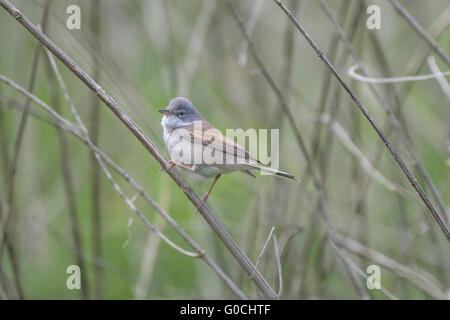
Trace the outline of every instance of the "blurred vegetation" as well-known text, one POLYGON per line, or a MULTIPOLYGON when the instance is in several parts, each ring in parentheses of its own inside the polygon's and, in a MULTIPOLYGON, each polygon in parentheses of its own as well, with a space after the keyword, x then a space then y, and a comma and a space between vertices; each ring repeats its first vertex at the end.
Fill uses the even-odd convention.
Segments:
MULTIPOLYGON (((99 37, 92 30, 93 0, 59 0, 51 3, 46 34, 85 70, 92 75, 97 65, 100 71, 99 83, 147 133, 155 145, 167 155, 162 139, 159 109, 166 106, 172 97, 185 94, 206 118, 218 128, 280 128, 280 168, 301 178, 298 183, 259 174, 255 180, 241 174, 225 175, 218 183, 208 201, 210 207, 252 261, 256 260, 273 225, 280 245, 284 287, 281 299, 359 299, 358 295, 341 260, 328 240, 327 231, 317 207, 317 193, 306 171, 306 163, 278 101, 246 48, 244 38, 224 1, 201 0, 100 0, 99 37), (81 8, 81 30, 68 30, 65 25, 67 5, 76 4, 81 8)), ((107 299, 219 299, 236 297, 201 259, 188 258, 158 240, 127 206, 101 172, 100 176, 101 252, 99 257, 94 252, 92 173, 91 153, 86 146, 68 134, 69 169, 73 176, 74 191, 89 297, 107 299), (94 276, 95 265, 100 269, 101 283, 94 276), (100 295, 94 293, 98 284, 100 295)), ((419 273, 426 272, 440 290, 449 295, 450 248, 447 241, 385 147, 375 169, 405 192, 394 192, 368 175, 359 162, 333 133, 333 146, 327 150, 329 126, 323 125, 315 162, 322 181, 331 218, 340 234, 382 254, 419 273), (325 179, 322 168, 328 161, 329 167, 325 179), (367 193, 362 187, 368 181, 367 193)), ((80 299, 80 291, 66 289, 66 268, 76 262, 71 226, 61 170, 60 149, 55 128, 44 121, 29 117, 17 169, 12 216, 7 235, 14 250, 24 297, 28 299, 80 299)), ((311 150, 321 102, 324 84, 331 75, 305 41, 273 1, 236 1, 232 3, 246 26, 255 17, 252 38, 264 63, 288 100, 297 125, 311 150), (294 54, 289 64, 289 44, 294 54), (291 74, 286 85, 286 71, 291 74)), ((184 195, 136 139, 103 104, 99 104, 99 147, 137 180, 144 188, 212 258, 250 298, 262 298, 255 286, 184 195)), ((435 79, 413 83, 409 92, 401 91, 405 84, 377 85, 383 96, 393 100, 393 93, 400 95, 403 120, 414 149, 435 185, 446 207, 450 211, 450 103, 435 79)), ((372 0, 381 7, 382 30, 366 29, 366 4, 360 0, 327 0, 328 5, 347 35, 354 31, 353 46, 371 77, 388 76, 374 47, 375 35, 390 66, 391 76, 408 76, 410 61, 418 50, 427 50, 427 46, 386 0, 372 0), (350 22, 358 15, 361 19, 353 30, 350 22)), ((335 65, 383 129, 389 127, 390 120, 365 84, 351 79, 346 72, 354 63, 341 41, 332 41, 337 32, 316 1, 286 1, 289 8, 298 7, 296 16, 327 55, 336 50, 335 65)), ((26 88, 29 80, 36 40, 2 9, 0 13, 0 73, 26 88)), ((364 156, 373 163, 381 144, 379 138, 336 80, 331 79, 326 112, 338 106, 336 120, 364 156)), ((435 299, 408 279, 380 264, 382 286, 400 299, 435 299)), ((447 0, 411 0, 402 2, 427 31, 450 4, 447 0)), ((58 61, 59 67, 72 99, 83 119, 89 124, 93 94, 58 61)), ((0 136, 10 157, 22 114, 0 99, 0 136)), ((41 51, 33 93, 51 106, 51 94, 45 66, 46 54, 41 51)), ((183 248, 189 248, 152 208, 138 198, 135 203, 152 223, 183 248)), ((274 289, 279 285, 273 247, 271 242, 258 267, 274 289)), ((11 2, 36 24, 41 21, 45 0, 17 0, 11 2)), ((394 129, 388 136, 410 169, 415 165, 394 129)), ((14 270, 10 255, 3 251, 0 267, 12 285, 14 270)), ((25 98, 2 82, 0 96, 24 103, 25 98)), ((364 272, 375 261, 348 251, 353 262, 364 272)), ((4 152, 1 148, 0 201, 4 203, 6 186, 4 152)), ((450 53, 450 30, 446 27, 436 40, 445 52, 450 53)), ((188 180, 199 195, 206 192, 211 182, 195 182, 188 180)), ((62 115, 73 120, 63 96, 59 91, 62 115)), ((129 198, 137 193, 114 174, 129 198)), ((387 299, 380 290, 366 290, 372 299, 387 299)), ((418 74, 432 73, 425 61, 418 74)), ((439 68, 445 72, 449 68, 436 56, 439 68)), ((366 289, 366 279, 358 276, 362 286, 366 289)), ((0 287, 0 298, 6 298, 4 288, 0 287)))

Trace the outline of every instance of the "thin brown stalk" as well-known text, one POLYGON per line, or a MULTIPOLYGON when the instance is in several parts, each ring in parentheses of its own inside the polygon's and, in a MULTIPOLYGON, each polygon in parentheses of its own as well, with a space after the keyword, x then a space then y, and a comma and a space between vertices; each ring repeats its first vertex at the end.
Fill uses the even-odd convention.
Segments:
MULTIPOLYGON (((148 295, 151 285, 156 264, 161 241, 154 233, 150 233, 147 238, 147 242, 144 251, 141 263, 140 274, 136 281, 134 294, 136 299, 145 299, 148 295)), ((160 190, 164 190, 160 192, 159 201, 162 208, 169 208, 171 200, 171 190, 169 186, 170 181, 166 177, 161 175, 160 179, 161 181, 161 186, 160 190)), ((167 222, 161 215, 158 215, 154 224, 162 232, 167 222)))
POLYGON ((14 299, 18 296, 4 271, 3 271, 1 267, 0 268, 0 283, 3 289, 3 292, 7 299, 14 299))
POLYGON ((384 267, 394 272, 398 275, 405 278, 418 288, 422 290, 431 296, 437 299, 446 299, 448 298, 443 289, 439 287, 438 281, 425 271, 415 268, 415 270, 403 265, 392 259, 372 249, 368 248, 353 240, 348 238, 342 238, 342 245, 351 252, 363 256, 379 265, 384 267))
MULTIPOLYGON (((176 222, 169 214, 158 205, 130 175, 114 162, 102 151, 95 145, 89 145, 86 137, 82 134, 80 129, 69 121, 61 116, 50 107, 38 98, 4 76, 0 74, 0 80, 9 85, 22 94, 28 97, 34 102, 52 115, 56 120, 55 122, 36 115, 35 111, 29 108, 29 113, 38 118, 67 131, 84 143, 104 160, 106 164, 122 177, 125 181, 129 183, 132 188, 163 217, 177 232, 195 252, 195 254, 180 248, 165 237, 160 238, 170 246, 184 255, 191 257, 199 257, 207 263, 239 298, 246 299, 246 297, 227 275, 219 267, 203 250, 176 222)), ((151 231, 155 231, 152 224, 142 215, 139 216, 151 231)), ((25 108, 12 100, 10 100, 10 105, 24 112, 25 108)))
MULTIPOLYGON (((131 200, 122 190, 112 177, 111 173, 106 167, 105 163, 101 157, 98 152, 95 152, 94 145, 90 139, 87 129, 78 112, 73 104, 61 75, 60 74, 55 61, 51 53, 47 49, 47 54, 51 63, 51 65, 61 88, 73 114, 75 118, 88 145, 94 152, 97 161, 107 177, 111 182, 114 188, 125 201, 130 208, 140 217, 143 217, 143 215, 137 208, 134 204, 134 200, 131 200)), ((179 247, 168 239, 168 238, 157 229, 153 225, 149 224, 149 228, 162 239, 178 251, 188 256, 193 257, 197 257, 196 253, 187 252, 187 251, 179 247)))
POLYGON ((5 236, 5 244, 7 252, 9 256, 9 259, 11 264, 13 281, 16 289, 18 298, 23 300, 24 298, 24 292, 22 283, 22 279, 20 275, 20 270, 16 252, 16 248, 13 246, 12 239, 11 235, 7 233, 5 236))
POLYGON ((392 4, 396 10, 410 25, 428 44, 433 51, 442 58, 443 61, 450 67, 450 57, 441 49, 437 43, 429 34, 414 18, 397 0, 387 0, 392 4))
MULTIPOLYGON (((94 255, 97 257, 102 257, 102 233, 100 195, 101 190, 100 177, 100 169, 94 154, 91 154, 91 185, 92 201, 91 205, 92 221, 92 228, 91 233, 94 255)), ((100 77, 100 65, 99 61, 100 41, 100 23, 101 17, 100 0, 94 0, 92 3, 90 15, 90 24, 95 42, 97 47, 97 54, 94 55, 93 64, 93 80, 98 81, 100 77)), ((100 113, 99 102, 96 96, 92 94, 90 109, 90 127, 89 129, 92 143, 98 146, 99 142, 100 113)), ((101 270, 99 266, 94 266, 93 274, 94 292, 95 299, 101 299, 102 295, 102 283, 101 270)))
MULTIPOLYGON (((15 182, 15 178, 17 171, 17 167, 24 135, 27 123, 28 114, 24 112, 21 117, 18 130, 15 137, 12 154, 8 168, 8 176, 6 180, 6 196, 3 203, 1 224, 0 227, 0 256, 2 251, 7 228, 13 209, 12 207, 13 203, 13 199, 15 182)), ((34 87, 39 57, 41 49, 41 45, 38 41, 35 46, 35 47, 28 84, 28 91, 32 92, 34 87)), ((42 25, 44 28, 47 20, 47 11, 45 9, 42 20, 42 25)), ((29 105, 29 100, 26 98, 25 105, 29 105)))
MULTIPOLYGON (((414 53, 410 60, 406 65, 407 74, 417 75, 426 61, 426 57, 429 55, 432 50, 426 44, 420 43, 413 51, 414 53)), ((450 26, 450 5, 435 21, 429 28, 431 36, 436 39, 443 34, 446 29, 450 26)), ((413 86, 416 82, 413 81, 404 83, 403 87, 399 90, 401 94, 402 100, 405 100, 411 90, 413 86)))
POLYGON ((2 166, 2 174, 4 178, 3 182, 4 181, 7 181, 8 177, 8 169, 9 159, 8 146, 8 142, 6 137, 5 118, 3 107, 3 106, 0 102, 0 147, 2 166))
POLYGON ((357 96, 353 92, 345 81, 330 62, 326 56, 307 32, 299 23, 297 20, 280 0, 273 0, 282 10, 292 22, 304 37, 319 57, 330 70, 333 75, 337 78, 339 82, 352 99, 376 132, 386 146, 397 163, 413 187, 417 192, 438 224, 448 241, 450 242, 450 232, 445 221, 442 218, 440 214, 433 205, 414 176, 408 168, 391 143, 384 133, 357 96))
MULTIPOLYGON (((218 220, 206 204, 200 207, 201 202, 200 198, 188 184, 184 180, 178 172, 170 169, 169 161, 167 160, 148 137, 129 115, 119 106, 117 102, 64 52, 57 46, 44 34, 22 13, 10 3, 6 0, 0 0, 0 4, 5 10, 46 47, 60 60, 64 63, 69 70, 73 73, 91 90, 98 95, 99 99, 114 113, 155 159, 184 193, 195 207, 199 207, 199 211, 206 221, 216 233, 241 266, 250 275, 253 270, 253 264, 218 220)), ((255 276, 252 279, 261 291, 269 298, 276 299, 276 293, 260 273, 256 272, 255 276)))
MULTIPOLYGON (((73 177, 70 167, 70 157, 67 139, 66 135, 62 129, 56 127, 60 156, 61 173, 63 178, 64 190, 66 198, 68 209, 76 262, 82 271, 81 274, 81 288, 80 292, 82 299, 89 299, 89 286, 86 277, 87 270, 82 258, 83 252, 83 248, 80 231, 77 206, 76 207, 73 177)), ((61 112, 61 107, 58 94, 58 88, 55 77, 53 74, 50 62, 46 59, 46 65, 47 77, 50 90, 51 101, 55 111, 59 113, 61 112)))
MULTIPOLYGON (((348 262, 356 271, 360 276, 366 280, 367 280, 369 276, 351 260, 349 258, 348 262)), ((389 299, 394 300, 398 300, 398 298, 389 291, 386 289, 381 285, 381 290, 389 299)), ((344 257, 342 258, 346 259, 349 257, 344 257)))
MULTIPOLYGON (((13 204, 15 181, 19 159, 26 127, 28 114, 25 111, 21 116, 17 133, 15 137, 12 154, 8 167, 7 179, 5 179, 6 185, 6 196, 3 202, 0 230, 0 261, 3 253, 3 247, 6 241, 7 234, 7 230, 13 211, 13 204)), ((38 41, 35 46, 30 75, 28 81, 28 87, 29 91, 33 91, 36 77, 38 64, 41 49, 41 45, 38 41)), ((45 30, 48 18, 48 13, 49 3, 46 1, 44 10, 41 21, 42 29, 45 30)), ((22 288, 18 287, 19 298, 24 299, 22 288)), ((14 261, 14 272, 19 272, 17 261, 14 261)), ((21 286, 19 279, 21 279, 17 273, 16 276, 17 280, 15 284, 21 286)), ((30 101, 26 98, 25 105, 27 109, 30 101)), ((11 256, 10 257, 15 259, 15 255, 11 256)))
POLYGON ((444 94, 445 94, 449 101, 450 101, 450 86, 444 76, 442 76, 441 72, 433 56, 429 56, 427 59, 428 64, 432 72, 436 77, 436 79, 444 94))
MULTIPOLYGON (((332 79, 326 69, 324 70, 322 84, 322 88, 319 97, 320 97, 319 108, 317 112, 317 119, 324 113, 325 113, 328 105, 329 104, 335 90, 335 86, 333 85, 332 79)), ((312 134, 311 146, 312 144, 312 155, 313 159, 316 159, 319 149, 321 130, 322 126, 317 121, 312 134)), ((338 51, 340 42, 339 41, 339 34, 335 33, 331 38, 329 45, 329 53, 330 61, 334 62, 336 58, 338 51)), ((339 16, 343 16, 345 20, 345 14, 349 13, 349 6, 350 2, 344 1, 341 6, 339 16)), ((361 15, 359 12, 359 8, 356 9, 358 13, 353 22, 354 23, 358 23, 361 15)), ((357 28, 352 28, 353 34, 357 34, 356 33, 357 28)), ((294 12, 291 13, 295 16, 294 12)))
MULTIPOLYGON (((190 201, 197 207, 200 205, 200 199, 196 193, 185 182, 176 171, 169 170, 169 163, 144 133, 137 125, 122 109, 112 97, 111 97, 69 57, 49 39, 24 15, 7 1, 1 0, 0 5, 6 9, 11 15, 50 50, 87 86, 96 93, 105 104, 126 126, 138 139, 158 162, 162 167, 183 191, 190 201)), ((205 219, 216 232, 227 247, 245 270, 250 274, 253 265, 215 217, 207 206, 202 206, 199 211, 205 219)), ((275 297, 274 291, 270 287, 265 279, 257 272, 253 279, 260 289, 269 297, 275 297)))
MULTIPOLYGON (((313 244, 314 239, 314 235, 317 230, 317 219, 310 219, 309 225, 307 229, 309 234, 303 246, 302 252, 300 255, 302 262, 307 258, 309 249, 313 244)), ((301 278, 306 279, 308 270, 307 265, 302 270, 299 266, 297 268, 301 274, 298 281, 296 281, 297 284, 291 288, 291 295, 297 296, 300 292, 304 286, 302 285, 301 278)), ((357 26, 361 17, 361 5, 358 5, 354 10, 353 16, 350 25, 350 30, 352 30, 351 38, 356 34, 357 26)), ((329 95, 333 91, 338 91, 336 90, 328 90, 328 88, 326 92, 323 90, 320 96, 322 96, 321 103, 326 103, 330 98, 323 98, 329 95)), ((333 35, 333 39, 335 39, 332 44, 330 41, 330 48, 333 48, 332 45, 336 47, 339 42, 335 45, 334 42, 339 40, 339 35, 337 33, 333 35)), ((320 140, 313 137, 311 141, 313 148, 315 148, 316 140, 318 144, 320 140)), ((324 75, 324 81, 330 82, 331 78, 329 75, 325 79, 324 75)), ((322 178, 323 183, 325 183, 325 174, 322 178)), ((317 113, 317 118, 321 117, 321 113, 317 113)), ((318 120, 315 125, 317 126, 320 124, 318 120)), ((325 106, 321 107, 319 107, 325 111, 325 106)), ((321 133, 316 128, 315 131, 321 133)), ((307 180, 307 176, 302 180, 307 180)), ((342 60, 346 59, 343 56, 342 60)), ((333 51, 333 57, 335 54, 333 51)), ((317 149, 319 146, 317 143, 317 149)))
MULTIPOLYGON (((388 86, 387 89, 389 93, 393 96, 394 103, 396 104, 395 113, 389 114, 393 119, 392 123, 394 127, 398 129, 401 133, 400 137, 406 149, 412 158, 413 160, 414 166, 430 191, 438 206, 440 211, 446 219, 448 224, 450 221, 450 216, 447 211, 445 204, 438 190, 415 151, 413 147, 411 138, 407 128, 400 103, 400 98, 394 89, 388 86), (397 120, 396 112, 399 118, 397 120)), ((380 61, 386 70, 388 76, 393 75, 387 58, 381 49, 381 45, 377 36, 373 34, 372 43, 374 44, 377 53, 380 58, 380 61)), ((370 84, 371 88, 374 84, 370 84)))
MULTIPOLYGON (((261 12, 261 10, 264 4, 264 0, 256 0, 253 5, 250 16, 247 23, 246 28, 247 31, 251 36, 258 20, 258 18, 261 12)), ((241 43, 239 50, 238 58, 239 64, 244 67, 247 63, 248 41, 244 40, 241 43)), ((298 3, 302 1, 301 0, 296 2, 298 3)))
MULTIPOLYGON (((397 118, 395 113, 391 112, 392 108, 388 108, 384 107, 387 113, 387 115, 391 117, 392 121, 392 126, 387 129, 389 135, 394 125, 401 133, 401 138, 407 150, 412 157, 416 168, 430 190, 446 220, 449 221, 448 214, 442 199, 438 191, 423 165, 422 165, 411 144, 409 141, 409 135, 407 131, 397 118)), ((366 77, 367 73, 364 68, 355 51, 352 47, 350 42, 336 20, 332 15, 326 4, 323 0, 320 0, 320 5, 326 14, 338 31, 339 34, 345 44, 347 49, 366 77)), ((375 46, 376 52, 381 62, 390 75, 391 71, 388 62, 380 46, 378 39, 374 33, 372 42, 375 46)), ((384 102, 379 92, 372 82, 369 86, 374 95, 380 102, 384 106, 384 102)), ((397 107, 396 110, 401 116, 401 111, 399 99, 394 90, 390 90, 393 91, 394 101, 397 107)), ((381 153, 377 151, 376 164, 380 158, 381 153)), ((367 190, 367 186, 366 188, 362 188, 362 190, 367 190)))
POLYGON ((186 56, 184 67, 181 74, 178 91, 178 95, 187 96, 190 91, 192 80, 199 63, 204 42, 215 8, 217 4, 217 0, 204 0, 200 13, 190 39, 186 56))
POLYGON ((275 230, 275 227, 272 227, 271 230, 261 251, 260 254, 259 254, 254 266, 254 270, 251 276, 252 278, 253 276, 255 271, 256 271, 260 261, 263 255, 270 240, 275 230))
MULTIPOLYGON (((331 219, 324 196, 324 192, 321 185, 313 164, 312 159, 301 134, 297 126, 292 112, 288 105, 284 96, 279 88, 276 84, 262 61, 256 48, 248 34, 242 22, 232 4, 231 0, 227 0, 228 8, 248 42, 250 51, 256 63, 267 82, 276 95, 281 104, 282 109, 286 116, 293 130, 297 142, 306 161, 317 192, 318 203, 318 207, 327 226, 330 237, 329 239, 333 242, 340 237, 331 219)), ((361 298, 369 298, 365 290, 356 278, 356 276, 348 264, 343 260, 345 268, 348 273, 352 283, 361 298)), ((335 245, 336 250, 342 251, 337 244, 336 246, 335 245)), ((345 256, 345 251, 340 253, 345 256)))

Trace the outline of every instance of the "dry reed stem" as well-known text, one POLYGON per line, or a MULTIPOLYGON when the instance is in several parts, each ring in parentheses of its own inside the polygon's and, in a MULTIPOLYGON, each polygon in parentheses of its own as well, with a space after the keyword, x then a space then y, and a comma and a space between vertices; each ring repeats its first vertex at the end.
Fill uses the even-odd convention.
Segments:
MULTIPOLYGON (((66 198, 70 222, 70 227, 72 235, 75 254, 76 263, 80 268, 82 270, 86 270, 84 262, 82 258, 83 252, 83 248, 80 231, 77 206, 76 206, 73 176, 70 167, 70 157, 67 139, 65 132, 60 128, 56 127, 60 157, 61 172, 63 180, 64 190, 66 198)), ((56 112, 60 112, 61 108, 58 95, 58 88, 55 77, 52 71, 52 66, 50 61, 46 60, 47 77, 49 85, 52 104, 54 107, 56 112)), ((89 299, 89 287, 86 280, 86 272, 81 272, 81 288, 80 292, 82 299, 89 299)))
MULTIPOLYGON (((313 179, 315 189, 317 189, 318 207, 326 224, 330 235, 329 239, 333 242, 337 240, 340 236, 335 227, 331 219, 324 196, 324 192, 321 185, 310 155, 303 138, 295 122, 293 114, 286 101, 281 91, 273 79, 262 61, 256 48, 248 34, 242 22, 232 4, 231 0, 227 0, 228 7, 232 15, 249 44, 249 48, 252 55, 261 72, 271 88, 277 96, 283 111, 285 114, 294 132, 295 138, 308 165, 309 171, 313 179)), ((361 298, 366 299, 368 298, 366 291, 361 285, 354 274, 353 270, 346 262, 346 260, 342 260, 345 268, 350 277, 351 281, 361 298)), ((347 254, 337 245, 335 247, 344 257, 347 254)))
MULTIPOLYGON (((6 198, 3 203, 0 230, 0 262, 2 256, 4 244, 7 242, 7 230, 9 222, 13 213, 13 202, 15 182, 16 174, 24 136, 27 124, 28 115, 25 111, 21 116, 18 130, 15 139, 11 158, 8 167, 8 173, 5 180, 6 184, 6 198)), ((35 83, 39 58, 41 49, 41 45, 38 41, 35 46, 30 75, 28 81, 28 90, 33 91, 35 83)), ((45 30, 47 25, 49 9, 49 1, 46 0, 43 14, 41 20, 42 29, 45 30)), ((15 288, 18 290, 20 300, 24 298, 23 293, 18 275, 17 262, 13 260, 13 264, 17 267, 13 268, 17 278, 19 287, 15 288)), ((25 110, 29 103, 28 99, 25 100, 25 110)))
MULTIPOLYGON (((136 190, 138 194, 160 214, 196 252, 196 254, 191 253, 183 249, 179 252, 191 257, 198 257, 204 260, 225 282, 228 286, 236 295, 242 299, 247 299, 241 291, 210 257, 206 254, 196 242, 190 238, 169 214, 158 205, 130 175, 119 166, 95 145, 88 145, 88 141, 82 133, 80 128, 63 117, 56 112, 44 102, 32 94, 28 92, 16 83, 0 74, 0 80, 9 85, 22 94, 28 97, 35 103, 51 114, 57 121, 50 121, 37 116, 39 118, 63 129, 69 132, 81 141, 90 147, 90 149, 101 157, 109 167, 113 169, 117 173, 136 190)), ((139 216, 150 229, 152 225, 144 215, 139 216)), ((18 104, 13 104, 14 107, 24 111, 18 104)), ((169 245, 176 250, 178 246, 174 247, 170 241, 169 245)), ((36 116, 35 112, 30 114, 36 116)))
POLYGON ((450 57, 442 50, 434 39, 426 31, 414 18, 403 6, 399 4, 397 0, 388 0, 394 7, 397 11, 410 25, 428 44, 433 51, 442 58, 443 61, 450 67, 450 57))
MULTIPOLYGON (((253 269, 253 264, 207 206, 205 205, 200 207, 201 200, 191 187, 187 184, 178 172, 170 169, 169 162, 156 147, 153 143, 143 131, 135 122, 118 104, 114 99, 83 70, 64 52, 57 46, 44 34, 24 15, 10 3, 6 0, 0 0, 0 4, 5 10, 46 47, 60 60, 65 64, 68 69, 72 72, 91 90, 98 95, 99 99, 110 109, 135 136, 139 141, 162 167, 183 192, 195 207, 201 208, 198 210, 241 266, 250 275, 253 269)), ((278 296, 260 273, 256 272, 255 276, 252 279, 259 289, 264 293, 266 297, 274 299, 278 296)))
POLYGON ((372 249, 368 248, 353 240, 348 238, 342 238, 342 245, 348 250, 354 253, 362 256, 394 272, 400 276, 405 278, 417 287, 436 299, 442 299, 447 300, 448 298, 442 288, 440 288, 437 280, 429 274, 423 270, 418 269, 414 270, 401 264, 394 260, 372 249))
MULTIPOLYGON (((91 235, 94 255, 98 257, 102 257, 102 224, 100 196, 101 191, 100 174, 100 169, 93 153, 90 160, 91 162, 91 187, 92 197, 91 210, 93 219, 92 224, 91 235)), ((95 95, 92 95, 90 109, 90 126, 89 130, 92 143, 98 146, 99 142, 100 113, 99 102, 95 95)), ((97 48, 96 47, 98 53, 100 50, 100 23, 101 17, 100 0, 96 0, 92 2, 90 14, 90 23, 97 48)), ((94 295, 96 299, 101 299, 102 295, 102 279, 100 267, 96 265, 93 271, 94 295)), ((93 80, 98 81, 100 77, 100 64, 98 56, 94 54, 93 65, 93 80)))
POLYGON ((282 10, 297 28, 319 57, 329 69, 352 99, 371 125, 390 152, 393 157, 413 187, 418 193, 449 242, 450 242, 450 232, 445 222, 442 218, 440 214, 435 208, 412 173, 410 171, 389 140, 357 96, 353 92, 345 81, 330 62, 326 56, 311 37, 286 7, 280 0, 273 0, 282 10))

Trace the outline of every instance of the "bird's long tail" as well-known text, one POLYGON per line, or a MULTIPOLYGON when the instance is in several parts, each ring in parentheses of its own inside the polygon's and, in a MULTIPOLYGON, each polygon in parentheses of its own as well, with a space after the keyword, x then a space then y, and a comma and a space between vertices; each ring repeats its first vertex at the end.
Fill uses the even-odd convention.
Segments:
POLYGON ((264 172, 279 176, 293 180, 297 180, 297 178, 295 176, 285 172, 274 169, 270 167, 262 166, 264 165, 253 164, 249 164, 252 168, 261 171, 259 172, 264 172))

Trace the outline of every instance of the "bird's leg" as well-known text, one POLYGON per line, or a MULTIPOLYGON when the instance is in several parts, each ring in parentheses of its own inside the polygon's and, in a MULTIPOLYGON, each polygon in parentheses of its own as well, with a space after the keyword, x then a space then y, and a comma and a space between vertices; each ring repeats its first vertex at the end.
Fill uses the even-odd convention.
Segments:
POLYGON ((208 199, 209 195, 211 192, 218 179, 220 178, 221 174, 217 174, 219 175, 216 175, 212 184, 207 193, 202 197, 200 205, 197 207, 196 212, 197 214, 199 210, 202 206, 203 206, 207 199, 208 199))
POLYGON ((196 166, 194 166, 190 167, 184 164, 175 162, 174 161, 170 161, 169 164, 169 169, 168 167, 167 171, 171 169, 172 167, 177 166, 184 168, 193 172, 196 172, 197 170, 196 166))

